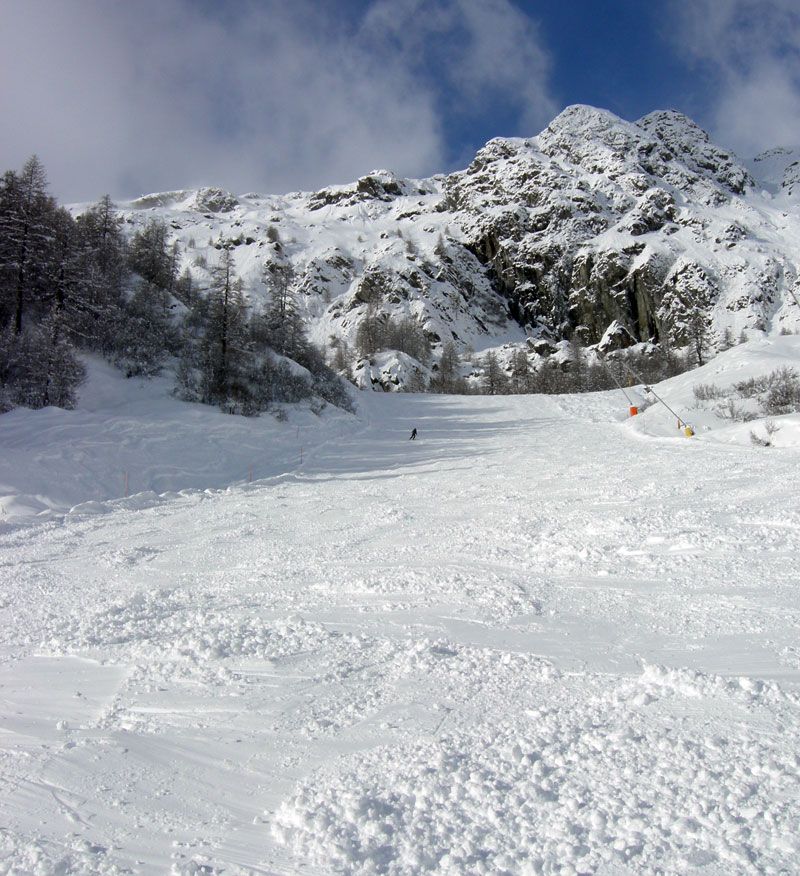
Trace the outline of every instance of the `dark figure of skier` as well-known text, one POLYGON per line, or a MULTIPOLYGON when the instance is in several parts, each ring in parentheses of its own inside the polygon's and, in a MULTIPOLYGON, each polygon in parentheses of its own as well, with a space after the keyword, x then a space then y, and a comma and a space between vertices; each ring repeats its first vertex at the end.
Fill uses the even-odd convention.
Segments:
POLYGON ((411 433, 409 441, 410 440, 415 440, 417 435, 417 431, 416 427, 413 427, 411 433))

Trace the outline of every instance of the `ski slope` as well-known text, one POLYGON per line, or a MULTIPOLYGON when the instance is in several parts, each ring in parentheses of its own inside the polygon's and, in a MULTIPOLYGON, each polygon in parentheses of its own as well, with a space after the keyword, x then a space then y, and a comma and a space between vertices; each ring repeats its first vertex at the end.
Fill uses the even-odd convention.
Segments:
POLYGON ((797 446, 758 448, 703 435, 691 441, 661 427, 656 409, 631 422, 618 392, 576 397, 453 397, 365 394, 355 422, 324 421, 300 461, 287 443, 252 483, 176 483, 174 492, 119 498, 117 467, 108 462, 109 486, 88 504, 46 499, 46 514, 7 521, 0 535, 0 874, 52 874, 503 874, 554 873, 783 874, 800 872, 800 521, 797 446))

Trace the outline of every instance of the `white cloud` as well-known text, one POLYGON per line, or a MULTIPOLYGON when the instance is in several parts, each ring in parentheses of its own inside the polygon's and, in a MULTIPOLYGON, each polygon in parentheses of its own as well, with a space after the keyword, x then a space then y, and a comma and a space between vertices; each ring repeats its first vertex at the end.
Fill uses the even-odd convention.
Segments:
POLYGON ((443 113, 483 111, 503 95, 525 123, 542 122, 552 107, 546 92, 547 59, 532 23, 506 0, 375 1, 360 22, 312 0, 252 0, 246 2, 207 4, 191 0, 137 0, 136 4, 98 0, 0 0, 0 154, 3 168, 20 166, 30 152, 38 152, 48 169, 55 194, 62 200, 92 199, 106 191, 117 197, 202 184, 219 184, 234 190, 283 191, 351 180, 374 167, 388 167, 413 176, 442 170, 449 154, 443 133, 443 113), (458 31, 460 45, 452 48, 446 83, 425 73, 418 56, 436 51, 435 39, 458 31), (392 11, 407 24, 405 33, 377 26, 392 11))
POLYGON ((384 47, 395 47, 417 70, 427 70, 428 79, 439 78, 445 82, 451 110, 464 116, 474 115, 500 103, 512 111, 518 120, 518 130, 510 133, 536 134, 560 109, 552 96, 549 83, 550 57, 543 44, 535 22, 507 0, 438 0, 434 3, 423 0, 377 0, 371 7, 365 19, 362 33, 384 47))
POLYGON ((188 0, 113 5, 99 1, 53 2, 4 2, 0 60, 0 118, 14 121, 0 130, 0 151, 6 162, 19 164, 32 151, 40 152, 58 193, 66 198, 93 197, 107 189, 116 194, 216 182, 237 190, 260 188, 277 191, 351 179, 378 164, 394 165, 411 174, 426 169, 442 156, 441 138, 432 96, 411 89, 406 71, 381 67, 375 58, 353 46, 332 25, 326 33, 306 23, 297 4, 256 3, 227 22, 200 15, 188 0))
POLYGON ((795 0, 676 0, 671 7, 677 26, 674 37, 681 50, 700 67, 709 70, 715 83, 711 100, 711 126, 717 140, 722 144, 733 147, 742 155, 751 155, 770 146, 800 144, 800 4, 795 0))

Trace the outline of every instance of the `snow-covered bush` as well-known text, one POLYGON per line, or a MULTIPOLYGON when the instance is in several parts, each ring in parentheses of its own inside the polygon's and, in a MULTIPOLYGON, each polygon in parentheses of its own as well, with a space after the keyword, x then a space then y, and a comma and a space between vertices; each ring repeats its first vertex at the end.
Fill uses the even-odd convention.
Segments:
POLYGON ((779 431, 779 427, 771 419, 764 422, 764 426, 766 437, 761 437, 753 430, 750 431, 750 440, 753 445, 763 447, 768 447, 772 446, 772 436, 779 431))
POLYGON ((752 377, 748 379, 734 384, 733 387, 737 394, 743 398, 751 398, 759 395, 767 391, 770 385, 770 377, 762 375, 758 377, 752 377))
MULTIPOLYGON (((720 418, 739 422, 754 420, 763 414, 772 416, 786 414, 800 411, 800 376, 794 368, 785 366, 764 375, 754 376, 735 383, 727 390, 712 384, 698 384, 693 389, 694 397, 699 402, 713 402, 712 409, 720 418)), ((768 447, 759 436, 752 435, 751 439, 754 444, 768 447)))
POLYGON ((771 415, 780 415, 800 411, 800 377, 795 369, 787 366, 775 370, 769 377, 769 388, 763 403, 764 412, 771 415))
POLYGON ((746 422, 755 419, 757 415, 754 413, 745 409, 743 405, 739 404, 732 398, 727 398, 725 401, 715 406, 714 410, 722 419, 726 419, 738 422, 746 422))
POLYGON ((698 384, 693 387, 693 393, 696 400, 701 401, 710 401, 720 399, 725 396, 725 391, 714 384, 698 384))

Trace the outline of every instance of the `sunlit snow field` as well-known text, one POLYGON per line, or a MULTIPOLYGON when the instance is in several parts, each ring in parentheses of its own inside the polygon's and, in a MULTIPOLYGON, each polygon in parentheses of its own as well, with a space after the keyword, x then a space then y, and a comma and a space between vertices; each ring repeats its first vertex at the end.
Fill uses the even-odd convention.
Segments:
POLYGON ((726 425, 693 408, 692 385, 762 373, 800 357, 796 337, 734 348, 696 373, 678 377, 658 389, 697 429, 688 440, 659 406, 629 420, 621 392, 579 396, 463 397, 363 394, 357 419, 334 411, 244 420, 173 400, 115 377, 96 363, 77 411, 14 412, 0 418, 0 620, 0 873, 514 874, 545 873, 787 874, 800 872, 800 537, 798 416, 779 417, 774 448, 754 447, 747 435, 760 424, 726 425))

